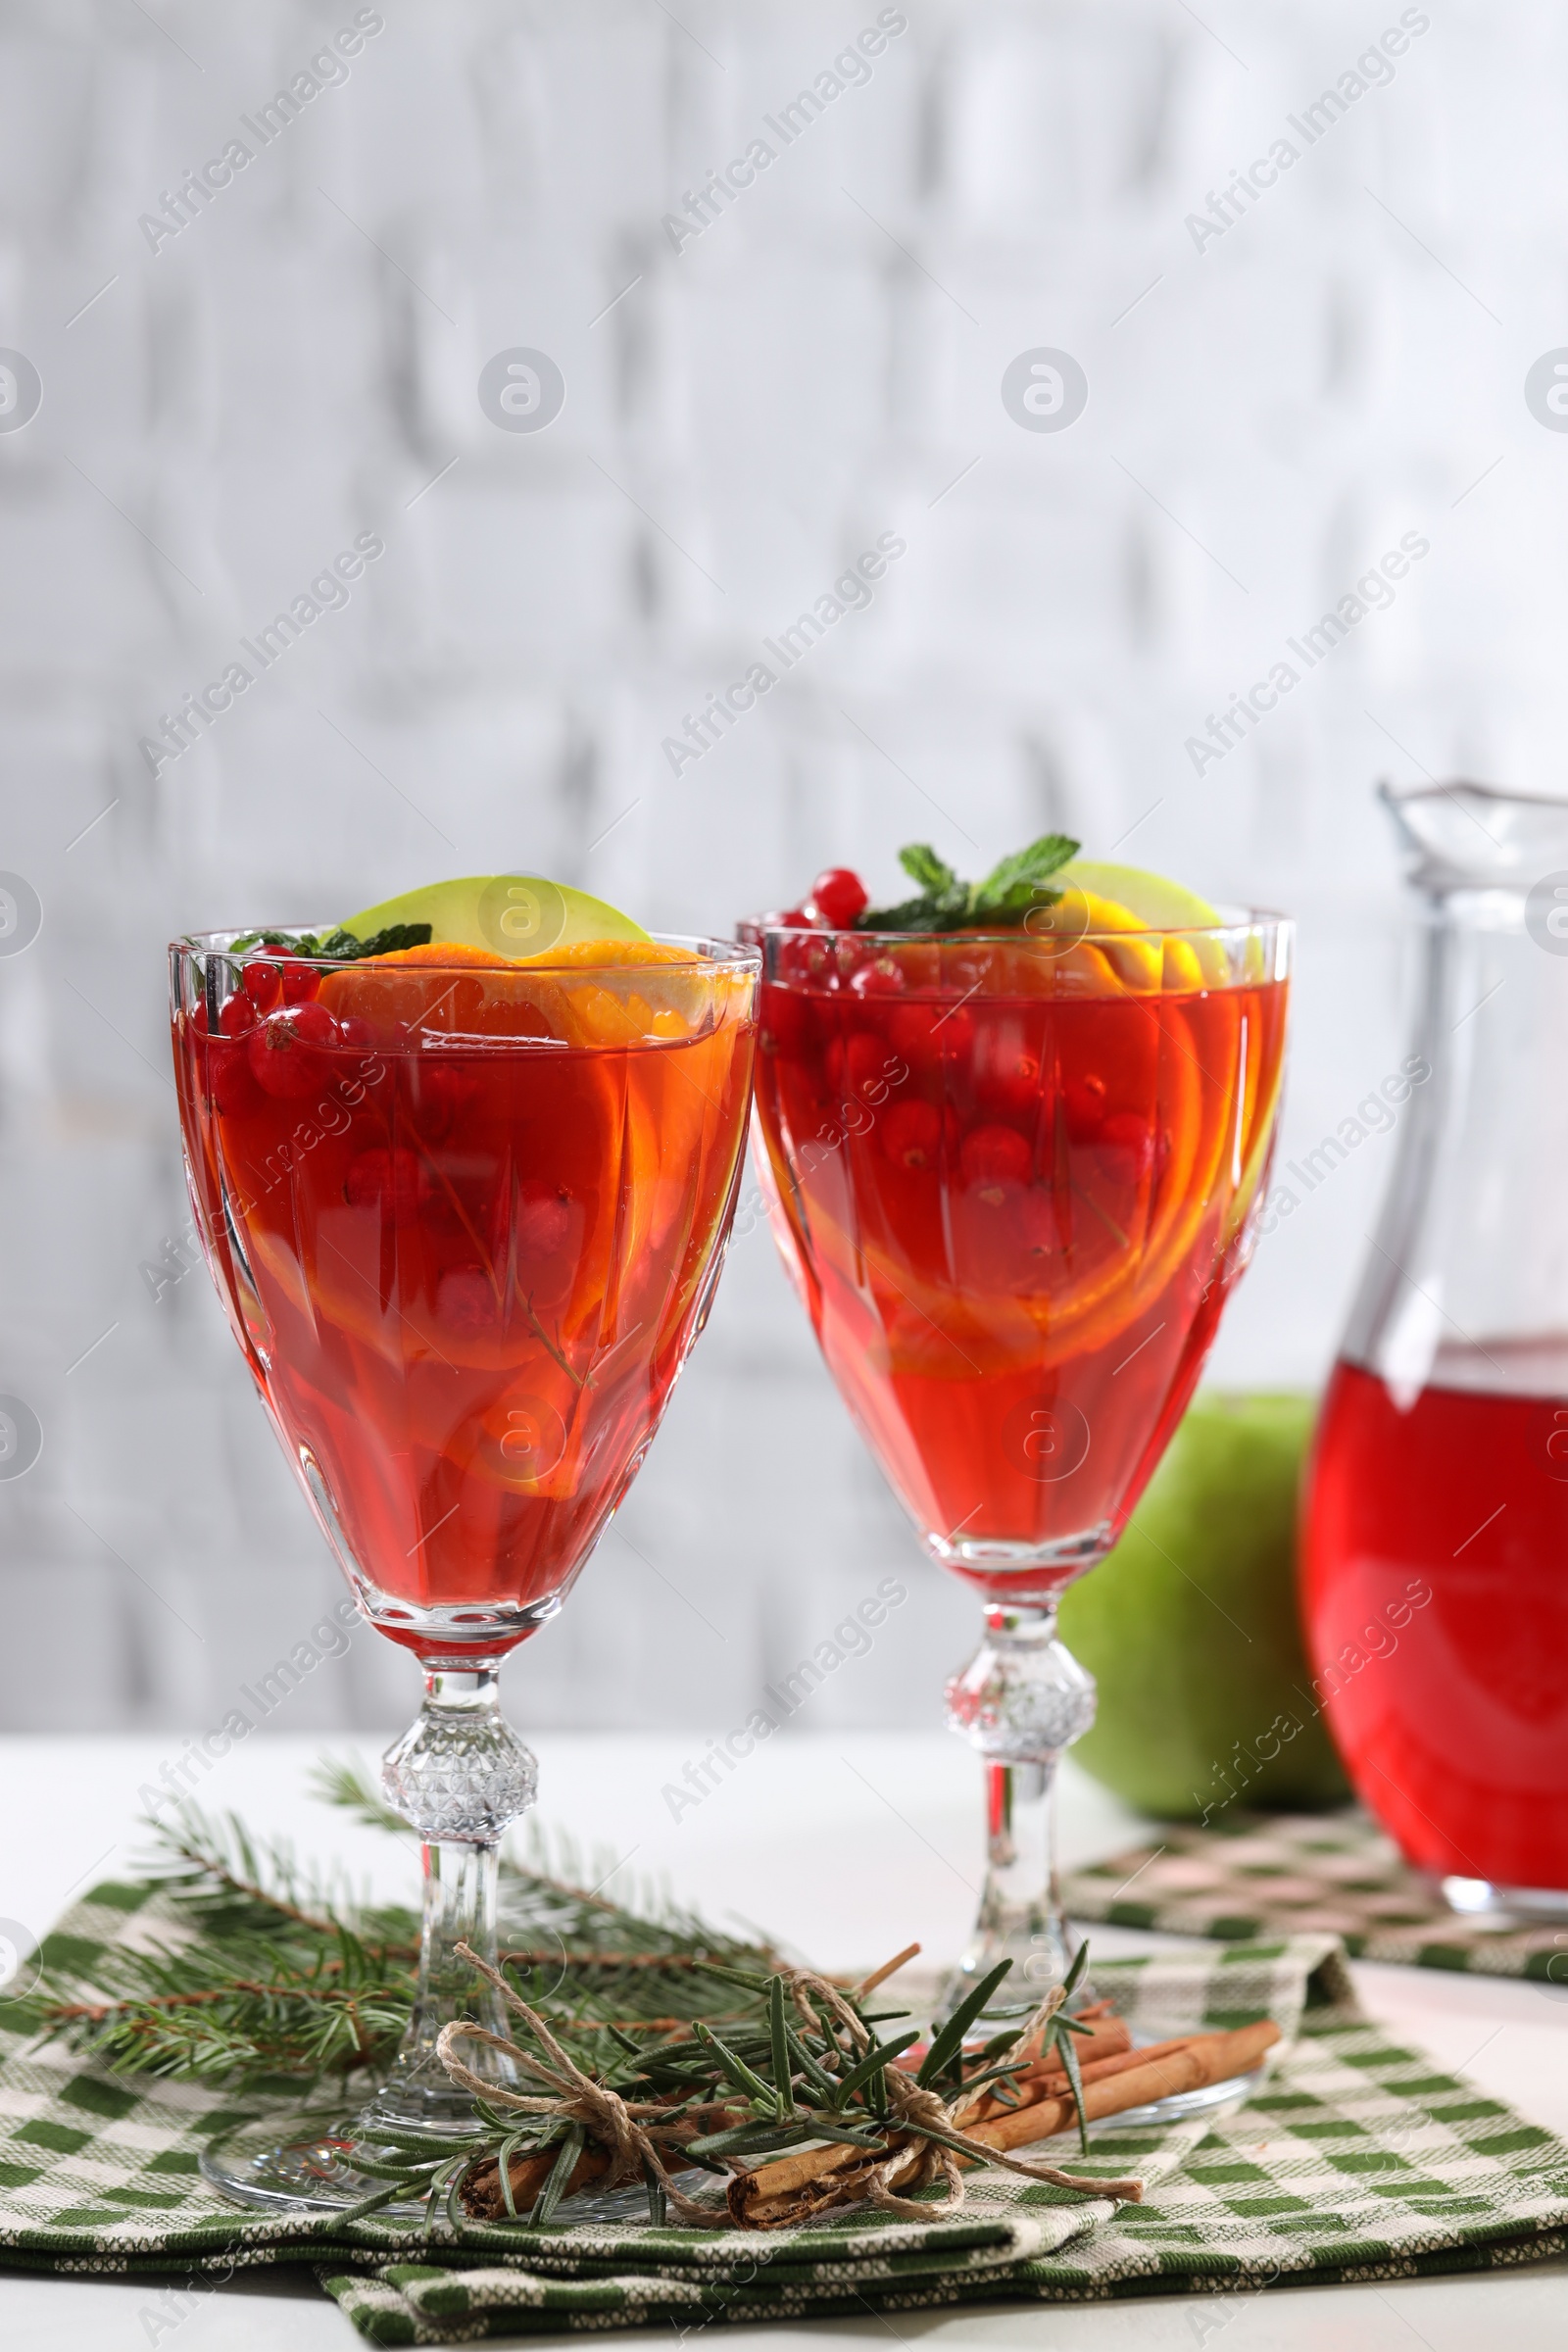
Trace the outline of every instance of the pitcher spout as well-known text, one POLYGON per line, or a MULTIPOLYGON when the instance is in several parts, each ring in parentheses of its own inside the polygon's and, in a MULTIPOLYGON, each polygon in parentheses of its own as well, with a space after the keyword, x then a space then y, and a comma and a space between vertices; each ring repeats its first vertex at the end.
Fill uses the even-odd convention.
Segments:
POLYGON ((1493 785, 1459 780, 1409 787, 1379 783, 1377 793, 1390 813, 1404 857, 1406 879, 1416 890, 1439 896, 1460 889, 1528 890, 1540 876, 1557 866, 1568 866, 1568 801, 1523 794, 1493 785))

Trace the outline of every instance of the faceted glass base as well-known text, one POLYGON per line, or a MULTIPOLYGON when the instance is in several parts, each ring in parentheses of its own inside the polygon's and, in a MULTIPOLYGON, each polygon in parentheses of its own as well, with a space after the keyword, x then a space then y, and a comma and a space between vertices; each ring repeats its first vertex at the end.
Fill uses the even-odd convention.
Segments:
MULTIPOLYGON (((227 2196, 243 2204, 268 2211, 340 2212, 362 2204, 386 2187, 385 2176, 358 2170, 354 2161, 357 2154, 377 2165, 408 2155, 362 2132, 359 2119, 324 2120, 318 2131, 305 2124, 296 2135, 279 2143, 275 2126, 252 2128, 220 2141, 203 2153, 200 2166, 203 2177, 227 2196)), ((422 2223, 426 2212, 422 2200, 399 2199, 375 2208, 378 2214, 394 2222, 422 2223)))
MULTIPOLYGON (((383 2176, 357 2169, 356 2157, 377 2166, 400 2153, 360 2127, 366 2118, 322 2120, 315 2131, 304 2118, 296 2134, 279 2143, 275 2126, 253 2125, 218 2142, 201 2157, 200 2172, 218 2190, 242 2205, 275 2214, 341 2214, 361 2206, 387 2186, 383 2176)), ((640 2180, 607 2191, 579 2191, 570 2199, 569 2218, 575 2223, 633 2225, 649 2218, 648 2190, 640 2180)), ((376 2218, 422 2230, 428 2215, 423 2201, 400 2197, 375 2207, 376 2218)), ((672 2176, 690 2195, 712 2189, 712 2177, 686 2167, 672 2176)), ((723 2205, 715 2199, 713 2227, 723 2227, 723 2205)))

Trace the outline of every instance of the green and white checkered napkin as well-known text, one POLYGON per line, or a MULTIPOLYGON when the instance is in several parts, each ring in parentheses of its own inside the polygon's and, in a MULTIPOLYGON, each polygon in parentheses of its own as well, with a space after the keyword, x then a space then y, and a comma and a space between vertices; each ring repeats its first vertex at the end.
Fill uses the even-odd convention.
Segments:
POLYGON ((1459 1918, 1432 1883, 1404 1862, 1394 1842, 1358 1807, 1328 1814, 1226 1814, 1212 1826, 1166 1824, 1149 1843, 1065 1877, 1062 1897, 1074 1920, 1223 1939, 1250 1940, 1262 1936, 1328 1934, 1339 1938, 1352 1957, 1481 1974, 1521 1977, 1568 1986, 1568 1926, 1511 1927, 1493 1918, 1459 1918))
MULTIPOLYGON (((970 2175, 964 2214, 929 2225, 832 2214, 804 2229, 761 2235, 650 2228, 629 2193, 623 2218, 565 2218, 547 2230, 496 2225, 415 2233, 373 2216, 357 2224, 247 2214, 223 2202, 198 2175, 202 2148, 264 2110, 192 2085, 117 2078, 0 2031, 0 2264, 67 2273, 197 2273, 210 2281, 261 2263, 309 2262, 363 2333, 377 2343, 424 2343, 686 2320, 690 2325, 1011 2300, 1067 2300, 1480 2268, 1537 2260, 1568 2249, 1568 2149, 1357 2016, 1339 1943, 1320 1935, 1095 1963, 1096 1983, 1135 2024, 1158 2034, 1274 2015, 1290 2039, 1262 2089, 1238 2111, 1152 2127, 1115 2118, 1096 2132, 1093 2160, 1077 2165, 1064 2141, 1051 2155, 1084 2173, 1140 2171, 1152 2190, 1145 2205, 1121 2208, 984 2169, 970 2175)), ((142 1886, 102 1886, 73 1910, 44 1948, 88 1967, 108 1941, 186 1942, 191 1931, 163 1896, 142 1886)), ((279 2103, 279 2132, 300 2119, 279 2103)))

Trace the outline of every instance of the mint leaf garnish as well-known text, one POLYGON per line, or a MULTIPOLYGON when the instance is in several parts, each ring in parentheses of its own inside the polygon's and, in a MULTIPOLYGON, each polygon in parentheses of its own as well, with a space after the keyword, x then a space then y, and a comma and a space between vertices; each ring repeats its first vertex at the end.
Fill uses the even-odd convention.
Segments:
POLYGON ((1020 851, 1003 858, 973 893, 972 903, 977 915, 1019 906, 1027 911, 1030 906, 1059 896, 1059 892, 1042 893, 1039 886, 1077 854, 1080 844, 1061 834, 1048 834, 1020 851))
POLYGON ((321 956, 347 960, 355 960, 395 953, 409 948, 430 944, 433 926, 429 921, 388 926, 362 942, 342 928, 332 933, 315 952, 321 956))
POLYGON ((899 853, 901 864, 922 888, 919 896, 892 906, 865 909, 856 921, 858 930, 939 935, 982 923, 1004 929, 1020 925, 1035 907, 1054 904, 1060 895, 1049 878, 1079 853, 1080 843, 1054 832, 1003 858, 982 883, 964 884, 928 844, 908 844, 899 853))
POLYGON ((960 883, 947 893, 927 893, 888 908, 864 910, 857 919, 856 928, 863 930, 921 933, 941 932, 956 928, 965 921, 968 896, 966 887, 960 883))
POLYGON ((954 869, 941 858, 929 844, 906 844, 899 853, 899 862, 925 893, 941 895, 960 886, 954 869))
POLYGON ((293 936, 275 931, 254 932, 235 939, 227 953, 240 955, 258 947, 290 948, 309 958, 348 961, 391 954, 412 947, 429 944, 433 927, 430 922, 390 925, 363 942, 341 927, 322 937, 307 934, 293 936))

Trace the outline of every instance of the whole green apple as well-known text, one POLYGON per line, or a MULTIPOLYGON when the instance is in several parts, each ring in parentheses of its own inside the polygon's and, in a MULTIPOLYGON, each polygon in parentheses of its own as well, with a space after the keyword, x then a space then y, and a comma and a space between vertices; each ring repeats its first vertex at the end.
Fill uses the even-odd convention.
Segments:
POLYGON ((1071 1751, 1086 1770, 1138 1809, 1168 1819, 1197 1818, 1235 1802, 1249 1807, 1312 1808, 1344 1801, 1350 1789, 1312 1694, 1296 1607, 1297 1494, 1316 1407, 1308 1396, 1201 1394, 1189 1409, 1117 1545, 1060 1603, 1061 1638, 1099 1681, 1098 1720, 1071 1751))

